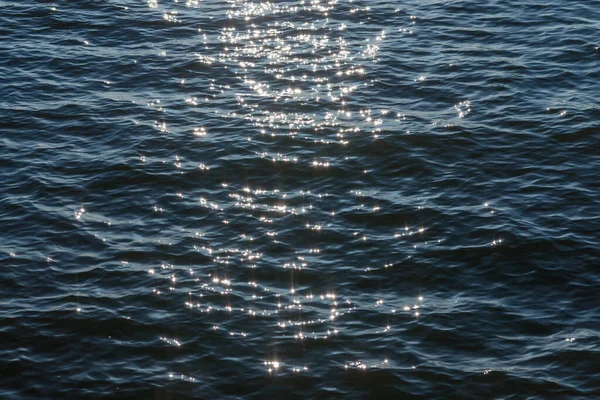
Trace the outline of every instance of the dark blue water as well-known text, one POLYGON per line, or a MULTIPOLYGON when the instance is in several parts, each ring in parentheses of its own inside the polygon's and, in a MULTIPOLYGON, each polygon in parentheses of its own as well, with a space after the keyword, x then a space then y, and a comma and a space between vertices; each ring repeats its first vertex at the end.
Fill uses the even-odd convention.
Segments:
POLYGON ((385 1, 381 0, 188 1, 0 1, 0 398, 5 399, 77 398, 200 399, 244 398, 600 399, 600 2, 596 0, 385 1))

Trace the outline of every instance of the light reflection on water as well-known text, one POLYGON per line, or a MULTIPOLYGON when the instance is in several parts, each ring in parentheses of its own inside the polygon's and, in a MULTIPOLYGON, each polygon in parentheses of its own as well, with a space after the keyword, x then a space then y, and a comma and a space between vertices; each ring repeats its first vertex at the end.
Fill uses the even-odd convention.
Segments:
MULTIPOLYGON (((353 138, 367 135, 376 140, 387 124, 398 122, 388 108, 377 109, 354 100, 374 82, 368 77, 388 36, 385 29, 373 28, 371 38, 359 40, 351 35, 354 29, 364 31, 369 22, 369 6, 356 4, 350 7, 336 1, 303 1, 292 3, 229 1, 228 20, 218 34, 219 45, 196 55, 198 61, 210 68, 227 69, 238 83, 211 81, 208 90, 213 100, 226 100, 227 110, 217 109, 224 119, 251 123, 256 129, 247 136, 247 140, 264 142, 268 138, 276 139, 281 135, 291 138, 292 143, 277 145, 278 151, 258 150, 255 156, 273 161, 269 169, 277 172, 279 162, 298 164, 298 168, 328 169, 332 166, 340 167, 353 161, 343 155, 353 138), (320 147, 338 146, 336 157, 319 155, 320 147), (311 143, 312 149, 313 157, 307 157, 307 146, 311 143)), ((328 254, 318 235, 325 231, 338 232, 347 229, 327 201, 335 196, 349 196, 348 192, 331 187, 331 193, 322 193, 309 187, 284 190, 238 184, 233 177, 221 188, 227 192, 228 204, 202 196, 199 202, 211 212, 216 212, 226 225, 234 224, 236 219, 251 217, 248 232, 241 223, 232 228, 228 248, 216 248, 208 242, 193 247, 210 257, 215 267, 207 276, 207 266, 191 268, 201 280, 200 284, 184 289, 191 296, 184 304, 191 310, 212 315, 223 312, 226 316, 213 325, 213 330, 222 330, 228 319, 261 318, 262 323, 272 327, 273 337, 281 337, 288 341, 321 340, 344 334, 344 328, 368 309, 376 308, 384 329, 373 327, 372 334, 388 334, 392 329, 390 322, 403 312, 415 319, 422 305, 401 304, 398 298, 384 304, 382 299, 358 306, 352 300, 323 289, 320 276, 329 276, 321 260, 328 254), (247 269, 276 268, 279 280, 251 278, 247 269), (289 256, 272 256, 261 250, 268 242, 284 246, 289 256), (311 233, 297 245, 294 237, 301 228, 311 233), (308 280, 301 273, 310 273, 308 280)), ((366 242, 370 233, 362 230, 359 237, 347 237, 349 246, 355 240, 366 242)), ((370 207, 370 212, 381 212, 381 205, 354 205, 355 211, 370 207)), ((280 361, 264 361, 269 373, 280 369, 280 361)), ((193 96, 185 100, 190 107, 206 107, 193 96)), ((214 42, 201 26, 202 43, 214 42)), ((425 233, 423 228, 407 231, 400 236, 425 233)), ((236 336, 236 331, 224 329, 224 335, 236 336)), ((366 271, 379 270, 382 266, 366 266, 366 271)), ((372 365, 376 367, 387 367, 387 360, 372 365)), ((249 330, 239 338, 251 337, 255 333, 249 330)), ((292 371, 299 372, 307 367, 291 367, 292 371)), ((356 365, 362 368, 366 365, 349 363, 345 367, 356 365)), ((394 263, 388 263, 383 269, 393 268, 394 263)), ((329 287, 336 288, 331 276, 329 287)), ((201 130, 202 138, 211 133, 201 130)))

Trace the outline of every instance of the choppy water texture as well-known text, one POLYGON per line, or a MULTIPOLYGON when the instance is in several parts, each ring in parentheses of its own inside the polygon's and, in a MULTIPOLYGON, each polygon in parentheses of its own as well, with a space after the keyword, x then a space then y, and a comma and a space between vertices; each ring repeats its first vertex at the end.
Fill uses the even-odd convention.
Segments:
POLYGON ((351 0, 226 1, 0 1, 0 169, 0 396, 4 399, 77 398, 426 398, 517 399, 600 398, 600 48, 600 1, 514 0, 415 1, 351 0))

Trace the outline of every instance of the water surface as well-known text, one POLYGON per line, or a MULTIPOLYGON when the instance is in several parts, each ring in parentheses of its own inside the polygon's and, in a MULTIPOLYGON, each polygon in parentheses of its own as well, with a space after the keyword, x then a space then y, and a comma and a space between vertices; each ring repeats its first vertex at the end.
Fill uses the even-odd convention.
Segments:
POLYGON ((7 399, 50 398, 460 398, 531 399, 600 397, 600 244, 600 106, 600 3, 596 1, 334 1, 305 0, 273 1, 82 1, 74 2, 0 2, 0 160, 0 318, 0 396, 7 399))

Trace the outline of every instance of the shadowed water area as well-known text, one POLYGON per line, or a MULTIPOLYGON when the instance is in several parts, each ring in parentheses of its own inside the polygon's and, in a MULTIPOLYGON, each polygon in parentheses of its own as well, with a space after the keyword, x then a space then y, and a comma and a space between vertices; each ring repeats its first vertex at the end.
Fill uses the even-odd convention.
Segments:
POLYGON ((199 399, 246 398, 440 399, 600 399, 600 0, 573 1, 298 0, 248 1, 85 0, 46 2, 0 1, 0 393, 2 399, 80 398, 199 399))

